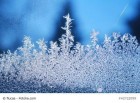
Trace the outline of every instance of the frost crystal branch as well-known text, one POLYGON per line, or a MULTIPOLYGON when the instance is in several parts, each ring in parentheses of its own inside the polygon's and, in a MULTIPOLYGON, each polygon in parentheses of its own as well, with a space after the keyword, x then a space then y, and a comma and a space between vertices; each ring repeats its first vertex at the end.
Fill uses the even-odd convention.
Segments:
POLYGON ((71 47, 73 46, 74 38, 71 33, 71 28, 70 30, 71 27, 72 19, 71 19, 69 14, 66 16, 63 17, 66 19, 65 27, 63 27, 61 28, 67 32, 61 36, 64 37, 60 39, 64 39, 62 40, 66 41, 64 42, 66 47, 66 51, 69 52, 71 47))

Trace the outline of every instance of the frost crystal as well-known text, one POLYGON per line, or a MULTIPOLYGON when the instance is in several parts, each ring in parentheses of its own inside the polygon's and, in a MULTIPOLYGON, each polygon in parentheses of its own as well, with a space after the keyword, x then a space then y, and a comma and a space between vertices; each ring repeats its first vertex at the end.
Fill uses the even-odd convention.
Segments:
POLYGON ((60 41, 60 45, 56 42, 50 42, 49 49, 47 46, 45 41, 41 40, 37 41, 38 47, 32 43, 30 38, 25 36, 23 42, 23 46, 18 48, 13 54, 9 51, 0 55, 0 92, 140 92, 140 47, 135 37, 129 34, 125 34, 121 37, 120 34, 115 33, 109 38, 106 34, 103 44, 98 45, 97 40, 98 42, 97 36, 99 33, 94 30, 91 35, 91 45, 82 45, 78 42, 75 46, 73 43, 74 39, 71 32, 71 24, 72 20, 69 14, 63 17, 66 19, 65 27, 61 28, 66 31, 59 40, 60 41))
POLYGON ((102 88, 98 88, 97 91, 97 92, 101 93, 103 91, 102 88))

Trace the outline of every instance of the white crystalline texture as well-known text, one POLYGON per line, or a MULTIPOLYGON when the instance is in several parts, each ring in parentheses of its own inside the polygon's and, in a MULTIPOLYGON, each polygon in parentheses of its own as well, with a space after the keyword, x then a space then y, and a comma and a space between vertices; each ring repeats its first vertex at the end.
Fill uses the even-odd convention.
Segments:
POLYGON ((97 92, 101 93, 103 91, 102 88, 98 88, 97 91, 97 92))
POLYGON ((45 41, 41 40, 37 41, 38 47, 33 44, 30 38, 25 36, 23 42, 23 46, 18 48, 14 53, 8 52, 0 55, 0 78, 7 78, 7 80, 13 80, 18 81, 31 82, 31 81, 35 83, 37 87, 40 86, 46 85, 50 88, 55 88, 59 87, 68 88, 74 93, 77 87, 82 90, 90 89, 90 92, 140 92, 140 46, 137 41, 135 37, 129 34, 125 34, 121 36, 115 32, 110 38, 106 34, 103 44, 98 44, 97 36, 99 33, 94 30, 91 35, 91 45, 87 45, 85 46, 78 43, 75 45, 73 44, 74 40, 71 31, 71 26, 72 20, 69 14, 63 17, 66 19, 65 27, 61 28, 67 32, 59 39, 60 45, 56 42, 50 42, 49 49, 47 46, 45 41))

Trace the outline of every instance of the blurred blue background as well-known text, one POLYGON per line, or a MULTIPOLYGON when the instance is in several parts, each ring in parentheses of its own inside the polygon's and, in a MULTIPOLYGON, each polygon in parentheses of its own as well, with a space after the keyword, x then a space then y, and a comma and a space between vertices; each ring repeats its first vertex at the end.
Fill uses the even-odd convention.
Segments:
POLYGON ((89 44, 90 40, 90 34, 93 29, 95 29, 100 32, 99 39, 101 41, 103 40, 104 36, 104 34, 111 35, 113 31, 114 32, 127 33, 131 33, 132 35, 136 35, 139 40, 140 40, 140 0, 0 0, 0 51, 1 53, 9 49, 13 51, 14 50, 18 47, 22 45, 22 40, 25 34, 31 37, 33 41, 35 41, 41 38, 43 38, 47 41, 57 41, 61 36, 64 32, 65 31, 61 30, 61 26, 64 26, 65 21, 63 17, 65 15, 69 13, 70 13, 72 19, 74 19, 73 22, 72 32, 75 37, 75 40, 83 44, 89 44))

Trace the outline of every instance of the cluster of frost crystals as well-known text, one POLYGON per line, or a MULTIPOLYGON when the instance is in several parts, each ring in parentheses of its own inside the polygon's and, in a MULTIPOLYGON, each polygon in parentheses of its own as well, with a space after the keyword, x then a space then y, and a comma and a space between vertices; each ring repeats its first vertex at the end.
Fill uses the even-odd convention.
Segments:
MULTIPOLYGON (((55 88, 59 87, 66 88, 70 88, 71 92, 75 92, 78 87, 81 91, 91 90, 87 92, 140 92, 140 47, 135 37, 129 34, 125 34, 122 36, 114 32, 110 38, 106 35, 103 43, 99 45, 98 42, 97 36, 99 33, 94 30, 91 34, 91 45, 82 45, 78 42, 75 46, 73 43, 74 39, 71 32, 71 24, 72 20, 69 15, 63 17, 66 19, 65 27, 61 28, 66 31, 59 40, 60 44, 56 42, 50 42, 49 47, 47 47, 46 43, 43 39, 36 42, 37 46, 31 42, 31 38, 25 36, 23 42, 23 46, 18 48, 14 53, 8 52, 0 55, 0 79, 2 80, 3 78, 10 81, 11 80, 27 82, 34 82, 34 84, 37 84, 36 87, 46 85, 51 88, 55 88)), ((63 89, 62 92, 66 92, 63 89)))

